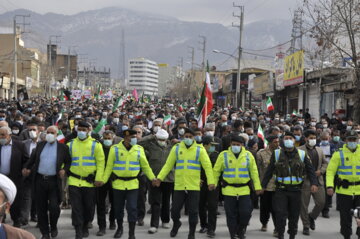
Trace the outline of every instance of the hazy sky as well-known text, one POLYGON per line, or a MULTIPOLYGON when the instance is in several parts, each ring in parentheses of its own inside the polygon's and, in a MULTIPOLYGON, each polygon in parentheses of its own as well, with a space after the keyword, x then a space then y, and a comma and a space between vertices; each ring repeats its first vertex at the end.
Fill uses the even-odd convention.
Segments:
POLYGON ((291 19, 293 10, 297 7, 300 0, 209 0, 0 0, 0 13, 20 8, 28 9, 40 13, 45 13, 50 12, 66 14, 74 14, 79 12, 113 6, 148 12, 158 14, 173 16, 182 20, 193 21, 214 22, 221 23, 225 25, 230 25, 233 20, 232 11, 239 11, 232 6, 234 1, 236 4, 245 6, 245 21, 248 22, 259 20, 279 18, 286 19, 291 19))

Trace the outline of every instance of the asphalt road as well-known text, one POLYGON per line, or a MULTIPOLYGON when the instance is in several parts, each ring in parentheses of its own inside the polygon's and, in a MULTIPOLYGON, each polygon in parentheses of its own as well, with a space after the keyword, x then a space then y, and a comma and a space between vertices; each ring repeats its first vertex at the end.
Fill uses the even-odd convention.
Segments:
MULTIPOLYGON (((312 238, 321 239, 338 239, 342 238, 339 232, 340 231, 339 218, 339 213, 332 208, 330 212, 330 219, 325 219, 320 216, 316 221, 316 230, 311 232, 311 236, 306 236, 302 235, 302 224, 300 219, 299 221, 299 232, 297 238, 302 239, 308 239, 312 238)), ((271 221, 269 224, 267 232, 261 232, 260 230, 261 224, 259 220, 259 210, 254 210, 247 232, 247 239, 252 238, 256 239, 261 238, 273 238, 272 233, 274 228, 271 221)), ((74 238, 75 232, 71 224, 71 210, 62 210, 58 225, 59 232, 58 239, 63 239, 74 238)), ((136 238, 141 239, 145 238, 150 239, 169 238, 170 229, 159 228, 158 233, 152 235, 147 233, 149 227, 150 215, 146 215, 145 220, 145 225, 141 227, 139 226, 136 227, 136 238)), ((216 238, 229 238, 228 229, 227 231, 224 209, 223 207, 219 207, 220 214, 218 217, 216 233, 216 238)), ((95 215, 95 219, 93 223, 94 227, 90 231, 89 239, 112 238, 115 231, 107 229, 105 237, 97 237, 96 233, 98 229, 95 215)), ((182 225, 176 238, 187 239, 188 229, 187 217, 183 215, 182 218, 182 225)), ((33 233, 38 238, 42 237, 39 231, 35 226, 35 223, 31 222, 29 226, 23 228, 33 233)), ((203 239, 207 238, 205 234, 196 233, 196 239, 203 239)), ((122 238, 127 238, 127 223, 124 223, 124 233, 122 238)), ((353 231, 356 231, 355 223, 354 221, 353 231)), ((354 234, 352 238, 357 238, 354 234)), ((197 231, 200 229, 198 225, 197 231)))

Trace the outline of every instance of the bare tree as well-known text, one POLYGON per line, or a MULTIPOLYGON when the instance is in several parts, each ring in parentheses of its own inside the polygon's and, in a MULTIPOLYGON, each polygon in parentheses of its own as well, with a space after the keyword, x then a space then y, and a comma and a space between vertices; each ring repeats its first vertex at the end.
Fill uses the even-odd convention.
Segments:
MULTIPOLYGON (((360 89, 360 15, 360 0, 304 0, 304 8, 309 20, 308 25, 311 26, 308 31, 311 37, 315 39, 321 53, 321 60, 324 61, 324 57, 326 53, 331 57, 331 61, 335 63, 338 59, 350 59, 346 61, 354 70, 354 89, 360 89)), ((353 119, 360 124, 360 94, 354 93, 354 109, 352 113, 353 119)))

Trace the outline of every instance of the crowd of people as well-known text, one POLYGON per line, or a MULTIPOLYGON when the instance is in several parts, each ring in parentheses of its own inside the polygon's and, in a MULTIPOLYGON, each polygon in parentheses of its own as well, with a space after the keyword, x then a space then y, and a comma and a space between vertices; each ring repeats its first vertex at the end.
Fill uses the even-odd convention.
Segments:
MULTIPOLYGON (((59 234, 57 226, 61 208, 70 210, 76 239, 87 238, 96 214, 98 230, 96 236, 105 236, 107 228, 115 231, 113 238, 122 238, 125 207, 127 212, 129 239, 135 239, 135 225, 144 226, 144 218, 147 213, 151 214, 149 234, 157 233, 159 227, 170 230, 170 237, 175 237, 182 224, 180 219, 182 209, 188 215, 189 229, 188 239, 194 239, 199 219, 200 223, 199 233, 206 233, 209 238, 215 238, 219 205, 224 207, 229 237, 243 239, 254 208, 260 210, 261 231, 267 232, 271 216, 275 229, 272 233, 277 238, 283 239, 287 220, 290 239, 295 238, 298 228, 298 219, 302 219, 304 235, 310 235, 311 230, 316 230, 316 217, 330 218, 329 209, 334 205, 340 212, 340 231, 345 239, 349 239, 352 234, 352 221, 351 210, 360 206, 360 148, 359 143, 360 125, 342 115, 334 113, 330 118, 326 113, 319 119, 310 116, 308 109, 291 114, 270 113, 255 109, 244 110, 214 106, 204 125, 199 128, 196 107, 179 108, 175 105, 164 102, 140 103, 129 101, 116 108, 111 101, 92 100, 78 101, 49 102, 44 99, 35 99, 25 103, 0 101, 0 176, 9 179, 15 186, 9 187, 9 180, 0 180, 0 222, 11 222, 5 215, 9 208, 14 228, 0 223, 0 238, 14 238, 14 232, 21 234, 20 228, 28 224, 30 220, 36 222, 43 239, 54 238, 59 234), (312 197, 315 203, 314 208, 308 208, 312 197), (331 199, 336 190, 336 203, 331 199), (151 207, 146 211, 147 200, 151 207)), ((20 238, 33 238, 24 232, 20 238)), ((356 233, 360 239, 360 226, 356 233)))

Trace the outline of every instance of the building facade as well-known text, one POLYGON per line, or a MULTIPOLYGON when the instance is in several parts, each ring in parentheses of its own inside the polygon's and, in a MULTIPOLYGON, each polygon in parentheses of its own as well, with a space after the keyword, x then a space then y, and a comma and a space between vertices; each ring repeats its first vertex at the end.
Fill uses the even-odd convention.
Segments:
POLYGON ((156 62, 143 58, 137 58, 129 60, 128 71, 128 80, 129 90, 136 89, 139 95, 151 95, 158 96, 159 92, 159 68, 156 62))

